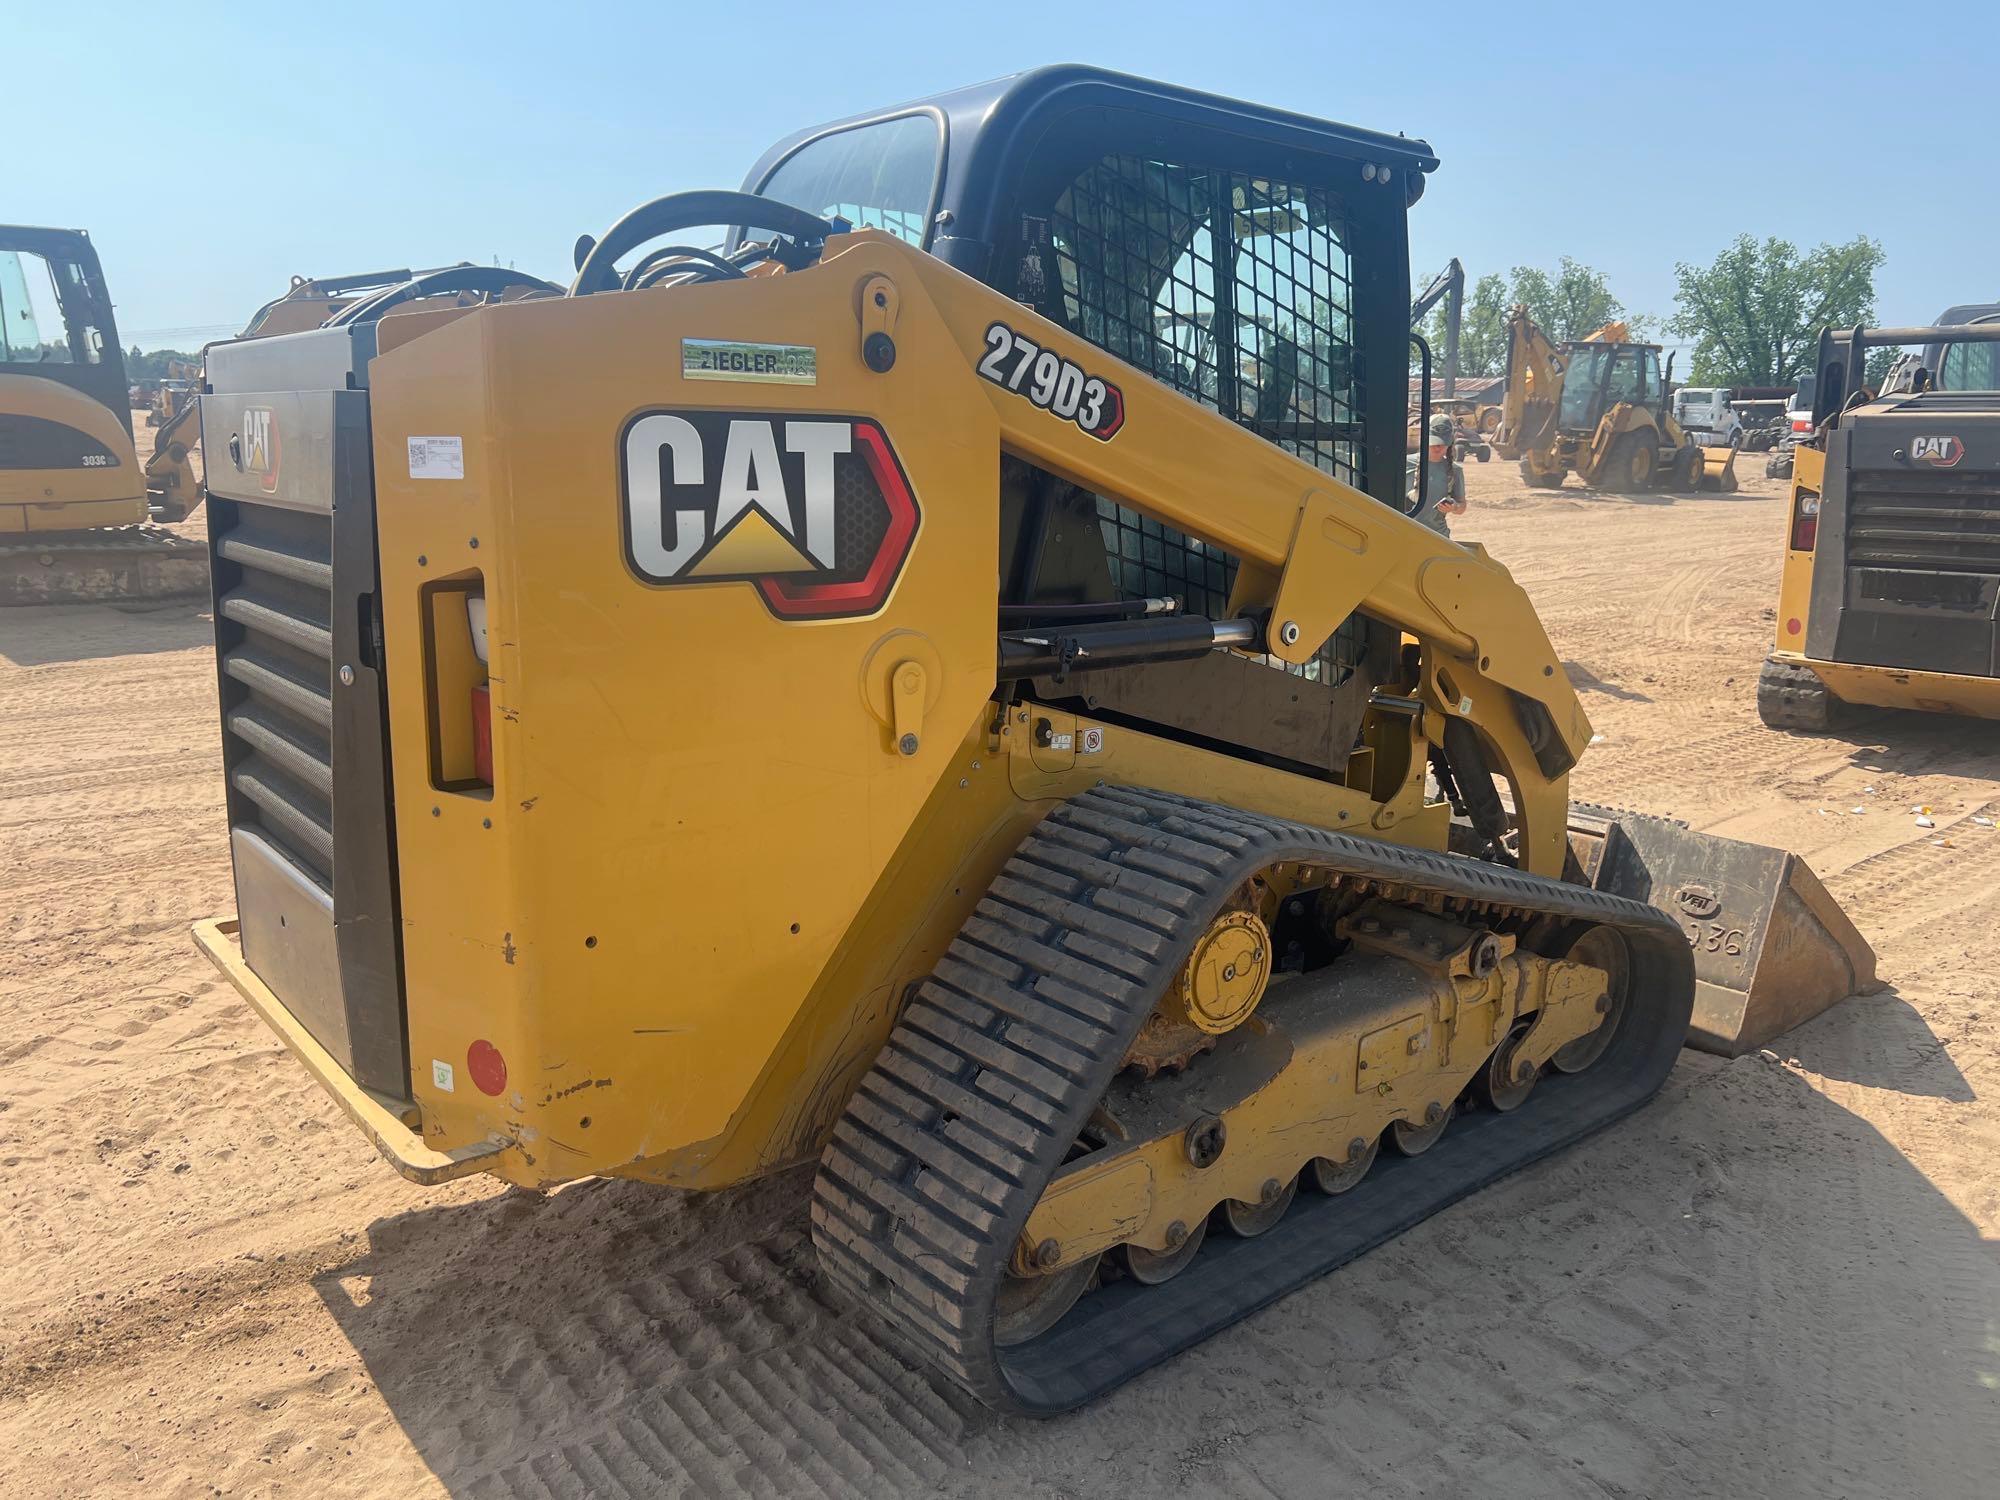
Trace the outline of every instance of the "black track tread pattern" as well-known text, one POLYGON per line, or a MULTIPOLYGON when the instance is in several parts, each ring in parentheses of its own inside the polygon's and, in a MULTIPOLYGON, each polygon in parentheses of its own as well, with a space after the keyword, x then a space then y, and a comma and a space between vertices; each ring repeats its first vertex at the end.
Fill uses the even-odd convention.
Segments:
POLYGON ((1490 1182, 1615 1120, 1649 1098, 1671 1070, 1692 1010, 1693 965, 1686 941, 1670 918, 1649 906, 1480 861, 1410 849, 1153 791, 1102 786, 1057 808, 1024 840, 905 1010, 825 1147, 812 1198, 812 1234, 822 1266, 832 1285, 890 1322, 906 1343, 983 1401, 1002 1410, 1049 1415, 1089 1400, 1490 1182), (1526 1108, 1462 1123, 1420 1159, 1378 1165, 1367 1181, 1337 1199, 1300 1200, 1277 1228, 1251 1241, 1213 1236, 1187 1272, 1157 1288, 1123 1280, 1098 1289, 1042 1338, 1000 1351, 992 1341, 994 1301, 1022 1226, 1115 1074, 1135 1032, 1206 926, 1245 877, 1272 863, 1303 859, 1352 879, 1390 882, 1518 917, 1531 914, 1617 927, 1634 947, 1633 992, 1607 1057, 1586 1074, 1546 1079, 1526 1108))
POLYGON ((1840 705, 1819 676, 1808 667, 1767 659, 1760 670, 1757 689, 1757 707, 1760 719, 1768 727, 1780 730, 1813 733, 1823 732, 1834 726, 1840 705))

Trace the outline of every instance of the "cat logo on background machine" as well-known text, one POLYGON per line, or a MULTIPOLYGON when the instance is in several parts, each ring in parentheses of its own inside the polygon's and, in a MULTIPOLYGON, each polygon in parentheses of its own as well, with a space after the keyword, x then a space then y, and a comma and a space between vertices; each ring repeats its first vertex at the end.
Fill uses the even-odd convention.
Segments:
POLYGON ((870 615, 885 602, 920 523, 915 497, 883 430, 873 421, 845 417, 692 410, 643 412, 627 425, 622 440, 622 497, 628 563, 641 579, 654 584, 753 582, 773 615, 792 620, 870 615))
POLYGON ((1956 466, 1964 455, 1964 445, 1957 436, 1920 436, 1913 439, 1911 452, 1914 459, 1942 468, 1956 466))
POLYGON ((266 407, 246 407, 243 411, 243 431, 241 436, 238 466, 257 479, 260 487, 267 495, 277 491, 280 466, 280 436, 272 411, 266 407))

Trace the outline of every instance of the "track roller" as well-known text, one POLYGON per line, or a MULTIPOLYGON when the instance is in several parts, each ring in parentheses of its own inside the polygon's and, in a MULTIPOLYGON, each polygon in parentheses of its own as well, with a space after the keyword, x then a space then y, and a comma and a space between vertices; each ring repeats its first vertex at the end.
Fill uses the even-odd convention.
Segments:
POLYGON ((1169 1238, 1179 1238, 1176 1247, 1163 1251, 1154 1251, 1130 1244, 1120 1247, 1119 1254, 1125 1269, 1132 1278, 1145 1285, 1158 1285, 1171 1279, 1191 1264, 1207 1237, 1208 1221, 1204 1218, 1191 1229, 1181 1220, 1169 1228, 1169 1238))
POLYGON ((1380 1137, 1365 1141, 1358 1139, 1351 1143, 1347 1159, 1338 1162, 1326 1157, 1314 1158, 1309 1165, 1306 1175, 1317 1191, 1328 1196, 1337 1196, 1357 1186, 1367 1174, 1379 1153, 1380 1137))
POLYGON ((1238 1200, 1225 1200, 1217 1210, 1218 1219, 1229 1232, 1241 1238, 1253 1238, 1275 1227, 1284 1217, 1297 1194, 1298 1178, 1281 1185, 1274 1177, 1266 1182, 1263 1195, 1255 1203, 1238 1200))

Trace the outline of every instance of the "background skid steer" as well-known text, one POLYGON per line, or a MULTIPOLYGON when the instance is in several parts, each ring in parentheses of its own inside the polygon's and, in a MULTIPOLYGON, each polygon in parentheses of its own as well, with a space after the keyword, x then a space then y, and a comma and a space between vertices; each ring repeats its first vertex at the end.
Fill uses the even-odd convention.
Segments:
POLYGON ((1976 307, 1950 310, 1968 321, 1927 327, 1823 331, 1819 343, 1810 436, 1796 448, 1774 648, 1761 671, 1757 699, 1760 718, 1774 729, 1815 732, 1834 728, 1850 704, 2000 719, 2000 321, 2000 311, 1976 307), (1923 353, 1903 356, 1879 393, 1862 384, 1868 349, 1920 345, 1923 353))
MULTIPOLYGON (((1084 1402, 1451 1202, 1641 1106, 1675 1064, 1705 976, 1743 992, 1731 1042, 1768 1028, 1780 997, 1758 974, 1783 946, 1840 944, 1779 907, 1785 863, 1709 869, 1716 845, 1616 817, 1574 832, 1567 781, 1591 729, 1528 599, 1500 564, 1403 516, 1407 212, 1436 161, 1423 144, 1086 69, 1050 69, 797 135, 772 150, 740 192, 670 194, 582 242, 568 293, 382 315, 445 286, 419 278, 321 329, 210 350, 201 423, 212 466, 210 526, 236 917, 201 923, 196 939, 400 1170, 427 1183, 478 1170, 533 1186, 610 1172, 689 1189, 719 1188, 814 1160, 813 1239, 827 1276, 964 1388, 1001 1408, 1044 1414, 1084 1402), (1690 940, 1685 893, 1701 880, 1738 948, 1690 940), (733 224, 714 249, 687 234, 733 224)), ((1788 1018, 1837 996, 1784 994, 1788 1018)))

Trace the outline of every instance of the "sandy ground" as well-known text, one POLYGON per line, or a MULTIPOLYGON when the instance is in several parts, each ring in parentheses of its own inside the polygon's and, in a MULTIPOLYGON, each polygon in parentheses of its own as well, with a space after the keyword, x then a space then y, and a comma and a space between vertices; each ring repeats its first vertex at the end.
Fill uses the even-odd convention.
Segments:
POLYGON ((1660 1099, 1627 1123, 1454 1209, 1078 1415, 1038 1424, 999 1419, 902 1361, 816 1286, 797 1176, 705 1201, 604 1180, 541 1199, 476 1182, 424 1193, 384 1166, 191 948, 189 921, 230 907, 206 614, 186 604, 15 610, 0 624, 0 1492, 54 1493, 1231 1495, 1990 1496, 2000 1482, 2000 986, 2000 833, 1971 820, 2000 810, 2000 728, 1880 714, 1839 738, 1787 738, 1760 728, 1751 701, 1774 599, 1783 504, 1762 480, 1737 496, 1622 498, 1524 492, 1499 463, 1470 470, 1474 510, 1459 530, 1492 546, 1531 590, 1603 736, 1577 775, 1577 795, 1690 818, 1697 826, 1790 845, 1808 856, 1877 945, 1888 990, 1843 1004, 1761 1056, 1728 1063, 1687 1052, 1660 1099))

